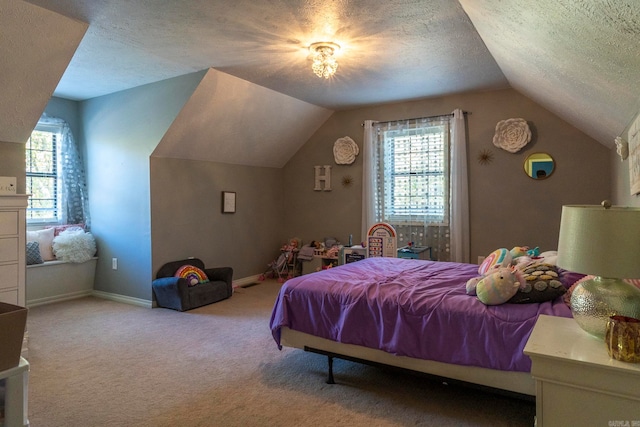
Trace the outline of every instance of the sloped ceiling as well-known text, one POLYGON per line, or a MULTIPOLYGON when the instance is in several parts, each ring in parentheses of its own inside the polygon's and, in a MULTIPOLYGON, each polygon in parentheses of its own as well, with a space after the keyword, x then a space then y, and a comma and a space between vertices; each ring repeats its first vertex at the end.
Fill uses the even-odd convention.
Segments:
POLYGON ((86 23, 75 20, 25 2, 12 0, 0 0, 0 86, 1 90, 0 115, 0 141, 22 143, 26 142, 48 102, 88 27, 86 23))
POLYGON ((332 114, 330 110, 307 103, 216 70, 210 69, 171 125, 151 156, 200 160, 208 160, 223 163, 282 168, 290 158, 332 114))
POLYGON ((640 110, 640 0, 573 1, 565 0, 505 2, 501 0, 460 0, 462 6, 513 88, 537 102, 602 143, 611 146, 615 137, 621 134, 640 110))
POLYGON ((331 1, 321 0, 177 0, 164 2, 84 0, 28 0, 32 3, 90 23, 89 30, 56 90, 56 96, 80 100, 205 69, 214 68, 266 88, 324 108, 336 110, 364 105, 511 86, 606 145, 613 146, 613 138, 621 133, 639 111, 640 59, 638 47, 640 0, 577 1, 573 0, 391 0, 375 2, 368 0, 331 1), (307 48, 310 43, 329 39, 342 44, 338 73, 330 80, 319 79, 311 74, 307 48))

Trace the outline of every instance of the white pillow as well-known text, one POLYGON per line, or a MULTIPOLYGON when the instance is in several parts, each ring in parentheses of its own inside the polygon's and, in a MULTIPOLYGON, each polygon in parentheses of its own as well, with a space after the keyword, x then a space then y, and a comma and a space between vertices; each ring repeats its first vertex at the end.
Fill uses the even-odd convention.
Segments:
POLYGON ((62 261, 77 263, 81 263, 89 260, 96 254, 96 243, 92 233, 87 233, 82 230, 67 230, 62 232, 53 239, 53 249, 58 259, 62 261))
POLYGON ((38 242, 41 256, 44 261, 48 261, 55 260, 56 258, 53 252, 53 248, 54 228, 48 228, 35 231, 27 231, 26 241, 34 241, 38 242))

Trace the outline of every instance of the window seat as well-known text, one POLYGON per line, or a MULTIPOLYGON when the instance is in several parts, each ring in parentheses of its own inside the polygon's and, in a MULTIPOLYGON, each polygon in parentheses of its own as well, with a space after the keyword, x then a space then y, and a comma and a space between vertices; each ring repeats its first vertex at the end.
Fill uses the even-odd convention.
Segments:
POLYGON ((91 295, 93 291, 95 272, 98 257, 94 257, 84 263, 72 263, 58 260, 48 261, 40 264, 26 265, 26 307, 31 307, 91 295))

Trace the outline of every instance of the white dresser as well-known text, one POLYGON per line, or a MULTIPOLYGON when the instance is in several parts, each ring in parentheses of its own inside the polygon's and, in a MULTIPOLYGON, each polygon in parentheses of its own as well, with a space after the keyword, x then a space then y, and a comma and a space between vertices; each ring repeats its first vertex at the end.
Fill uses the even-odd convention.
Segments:
POLYGON ((28 199, 28 195, 0 195, 0 302, 10 303, 24 307, 26 303, 25 294, 25 283, 26 269, 25 265, 26 253, 26 210, 28 199))
POLYGON ((538 427, 595 426, 640 426, 640 364, 621 362, 609 357, 605 343, 583 331, 573 319, 545 315, 541 314, 523 352, 532 359, 532 375, 536 381, 536 418, 538 427))

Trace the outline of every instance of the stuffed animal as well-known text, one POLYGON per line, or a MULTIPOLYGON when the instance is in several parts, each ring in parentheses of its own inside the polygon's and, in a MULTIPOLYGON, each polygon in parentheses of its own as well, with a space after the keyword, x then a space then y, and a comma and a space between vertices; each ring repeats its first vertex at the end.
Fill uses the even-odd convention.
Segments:
POLYGON ((540 253, 539 247, 534 247, 536 248, 531 249, 527 246, 517 246, 512 248, 510 252, 513 260, 515 260, 520 257, 527 256, 533 258, 538 257, 540 253))
POLYGON ((527 251, 526 255, 531 257, 534 258, 539 256, 540 254, 540 252, 539 247, 535 247, 535 248, 527 250, 527 251))
POLYGON ((512 248, 510 252, 512 257, 512 261, 520 257, 527 255, 527 251, 529 250, 529 246, 517 246, 513 248, 512 248))
POLYGON ((476 295, 481 302, 487 305, 497 305, 505 303, 515 295, 519 289, 524 287, 526 284, 524 277, 520 271, 516 269, 502 267, 494 270, 490 270, 486 275, 470 279, 466 285, 466 290, 468 295, 476 295))
POLYGON ((507 267, 511 264, 512 258, 511 252, 505 248, 501 248, 496 250, 487 256, 480 265, 477 272, 481 275, 485 275, 490 271, 498 268, 507 267))

